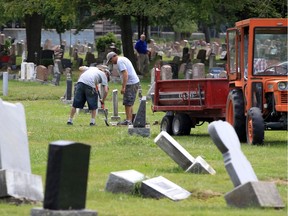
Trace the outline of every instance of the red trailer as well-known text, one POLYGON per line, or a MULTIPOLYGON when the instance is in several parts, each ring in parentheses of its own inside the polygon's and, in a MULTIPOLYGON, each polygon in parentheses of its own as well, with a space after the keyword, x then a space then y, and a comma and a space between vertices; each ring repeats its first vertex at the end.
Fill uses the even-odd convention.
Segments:
POLYGON ((202 125, 205 122, 210 122, 221 119, 225 121, 225 114, 227 97, 229 92, 229 83, 227 78, 214 78, 192 79, 186 79, 160 80, 160 69, 156 68, 155 71, 155 86, 152 109, 154 113, 161 111, 166 113, 161 122, 161 131, 165 131, 171 135, 190 135, 191 128, 202 125))

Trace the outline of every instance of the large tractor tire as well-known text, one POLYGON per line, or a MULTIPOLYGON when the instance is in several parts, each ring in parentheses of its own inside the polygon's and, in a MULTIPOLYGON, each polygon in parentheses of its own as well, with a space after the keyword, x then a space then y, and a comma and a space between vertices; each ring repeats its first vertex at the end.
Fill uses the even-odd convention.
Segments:
POLYGON ((226 121, 230 123, 234 128, 237 134, 240 141, 242 142, 246 142, 246 128, 245 130, 246 119, 244 113, 244 100, 242 91, 238 89, 233 89, 235 90, 230 91, 228 95, 226 106, 226 121))
POLYGON ((264 131, 265 127, 264 124, 264 120, 262 116, 261 111, 258 107, 254 107, 250 108, 247 114, 246 126, 247 142, 249 144, 260 144, 262 145, 264 141, 264 131))
POLYGON ((189 135, 190 133, 191 128, 191 124, 190 117, 188 115, 181 113, 179 113, 174 116, 172 124, 172 131, 173 135, 189 135))
POLYGON ((162 120, 161 123, 160 127, 160 131, 165 131, 170 135, 172 135, 172 124, 174 116, 169 116, 165 115, 162 120))

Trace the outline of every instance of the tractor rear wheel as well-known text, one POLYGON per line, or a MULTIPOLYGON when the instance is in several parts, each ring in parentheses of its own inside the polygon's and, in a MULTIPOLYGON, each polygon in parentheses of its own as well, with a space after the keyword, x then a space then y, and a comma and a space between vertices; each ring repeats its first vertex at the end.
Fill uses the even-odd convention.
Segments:
POLYGON ((245 125, 246 119, 244 113, 244 100, 242 91, 239 89, 235 89, 231 91, 230 91, 227 98, 226 109, 226 121, 230 123, 234 128, 236 133, 237 133, 238 137, 241 142, 245 142, 246 140, 246 134, 245 125))
POLYGON ((250 144, 263 144, 264 140, 264 120, 261 113, 260 109, 257 107, 253 107, 251 108, 250 108, 247 114, 246 129, 247 139, 247 143, 250 144))
POLYGON ((172 131, 174 135, 189 135, 190 133, 191 128, 191 124, 190 117, 188 115, 181 113, 179 113, 175 115, 172 123, 172 131))
POLYGON ((170 135, 172 135, 172 128, 173 116, 169 116, 165 115, 162 120, 161 123, 160 127, 160 131, 165 131, 170 135))

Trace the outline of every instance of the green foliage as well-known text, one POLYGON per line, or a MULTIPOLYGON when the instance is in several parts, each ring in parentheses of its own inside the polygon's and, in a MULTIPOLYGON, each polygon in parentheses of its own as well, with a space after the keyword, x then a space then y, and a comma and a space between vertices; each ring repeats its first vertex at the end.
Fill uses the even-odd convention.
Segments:
MULTIPOLYGON (((121 50, 121 41, 116 38, 115 34, 114 34, 110 32, 105 35, 100 37, 96 40, 96 46, 97 52, 105 52, 109 47, 113 42, 118 50, 121 50)), ((120 54, 119 52, 118 54, 120 54)))

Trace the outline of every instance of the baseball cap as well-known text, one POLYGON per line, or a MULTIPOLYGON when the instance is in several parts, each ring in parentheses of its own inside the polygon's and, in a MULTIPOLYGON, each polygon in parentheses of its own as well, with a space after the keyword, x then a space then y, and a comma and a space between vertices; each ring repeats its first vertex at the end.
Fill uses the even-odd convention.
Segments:
POLYGON ((114 52, 109 52, 107 55, 106 60, 107 58, 106 65, 110 62, 110 61, 112 57, 118 55, 114 52))
POLYGON ((97 65, 96 67, 101 70, 109 74, 110 76, 110 71, 107 65, 99 64, 101 65, 97 65))

